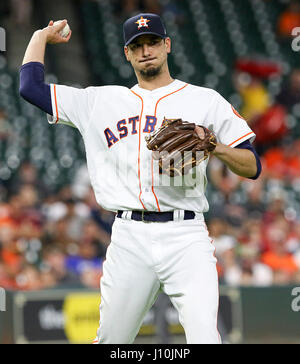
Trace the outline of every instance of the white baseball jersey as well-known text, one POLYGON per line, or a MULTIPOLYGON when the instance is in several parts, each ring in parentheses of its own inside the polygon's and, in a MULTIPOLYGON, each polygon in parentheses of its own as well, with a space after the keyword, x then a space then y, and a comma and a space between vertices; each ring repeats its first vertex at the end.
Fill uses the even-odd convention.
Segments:
POLYGON ((169 119, 179 118, 207 127, 216 134, 218 142, 233 147, 248 139, 253 141, 255 135, 246 122, 224 98, 214 90, 185 83, 179 80, 175 80, 169 85, 150 91, 136 85, 131 89, 119 86, 90 87, 83 89, 51 84, 51 93, 53 117, 48 116, 49 123, 65 123, 77 127, 82 135, 86 149, 87 165, 97 201, 104 208, 111 211, 122 210, 141 210, 156 211, 189 210, 201 213, 208 210, 208 203, 205 197, 207 159, 202 162, 183 178, 179 177, 171 178, 159 175, 158 164, 152 157, 152 152, 147 149, 145 137, 159 127, 165 117, 169 119))

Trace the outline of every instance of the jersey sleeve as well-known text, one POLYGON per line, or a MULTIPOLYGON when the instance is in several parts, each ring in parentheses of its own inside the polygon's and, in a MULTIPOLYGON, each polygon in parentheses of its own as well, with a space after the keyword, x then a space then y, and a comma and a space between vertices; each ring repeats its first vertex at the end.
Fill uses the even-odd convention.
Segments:
POLYGON ((51 95, 51 99, 53 114, 53 116, 47 114, 48 122, 51 124, 58 124, 56 123, 64 124, 78 128, 83 133, 88 124, 95 100, 96 91, 92 86, 85 89, 81 89, 73 87, 53 84, 50 85, 51 95))
POLYGON ((251 129, 246 121, 234 108, 226 99, 222 97, 219 93, 215 92, 207 115, 207 122, 208 124, 216 134, 218 142, 231 147, 234 147, 243 142, 247 140, 254 141, 255 137, 255 133, 251 129))

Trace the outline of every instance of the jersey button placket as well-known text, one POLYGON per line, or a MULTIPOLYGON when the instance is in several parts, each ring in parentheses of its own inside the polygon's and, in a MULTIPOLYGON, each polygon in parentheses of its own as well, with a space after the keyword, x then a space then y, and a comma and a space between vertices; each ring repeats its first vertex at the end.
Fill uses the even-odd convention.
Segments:
POLYGON ((142 130, 141 128, 142 133, 141 140, 142 138, 141 159, 141 169, 142 191, 143 201, 145 202, 146 206, 150 210, 157 209, 156 206, 155 199, 152 192, 152 173, 151 158, 145 142, 145 136, 148 134, 143 131, 146 125, 146 116, 153 116, 153 112, 155 103, 151 94, 144 97, 145 106, 143 118, 142 123, 142 130))

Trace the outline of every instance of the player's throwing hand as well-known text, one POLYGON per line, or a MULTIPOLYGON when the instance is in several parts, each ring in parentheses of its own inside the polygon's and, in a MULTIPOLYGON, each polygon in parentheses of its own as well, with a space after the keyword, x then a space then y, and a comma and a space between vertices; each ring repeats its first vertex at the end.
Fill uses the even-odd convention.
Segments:
POLYGON ((70 29, 66 37, 64 34, 65 28, 69 28, 67 21, 68 20, 63 20, 60 22, 55 22, 51 20, 46 28, 42 29, 42 32, 46 34, 46 40, 48 44, 53 44, 66 43, 70 40, 72 32, 70 29))

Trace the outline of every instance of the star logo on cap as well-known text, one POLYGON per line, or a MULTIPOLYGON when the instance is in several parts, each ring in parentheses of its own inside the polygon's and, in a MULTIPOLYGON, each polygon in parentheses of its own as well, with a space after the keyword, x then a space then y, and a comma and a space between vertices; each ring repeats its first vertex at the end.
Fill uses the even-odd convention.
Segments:
POLYGON ((149 20, 145 18, 145 20, 141 15, 141 18, 134 23, 138 24, 138 29, 140 29, 142 27, 147 27, 148 29, 148 25, 147 23, 151 21, 149 20))

